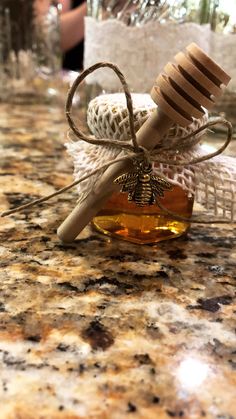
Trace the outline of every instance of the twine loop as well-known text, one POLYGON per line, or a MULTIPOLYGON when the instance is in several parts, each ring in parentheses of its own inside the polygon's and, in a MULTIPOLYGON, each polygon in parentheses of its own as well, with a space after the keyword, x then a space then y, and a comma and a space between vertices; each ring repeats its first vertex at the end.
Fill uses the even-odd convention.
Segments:
POLYGON ((135 157, 134 155, 133 161, 134 165, 142 163, 143 165, 143 167, 148 167, 152 166, 152 162, 151 155, 150 151, 143 146, 139 145, 138 148, 137 152, 135 152, 135 157))

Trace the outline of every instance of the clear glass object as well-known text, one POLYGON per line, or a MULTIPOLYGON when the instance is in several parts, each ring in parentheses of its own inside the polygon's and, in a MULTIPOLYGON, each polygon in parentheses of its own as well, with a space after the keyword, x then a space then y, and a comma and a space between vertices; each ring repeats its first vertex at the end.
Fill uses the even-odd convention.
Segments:
MULTIPOLYGON (((115 193, 93 220, 92 225, 99 231, 107 235, 126 240, 135 243, 142 244, 155 243, 164 240, 176 238, 187 232, 190 226, 189 222, 180 221, 170 217, 155 205, 144 207, 138 207, 135 203, 127 201, 127 194, 123 193, 115 193)), ((161 201, 162 205, 173 212, 186 218, 190 218, 192 213, 194 198, 177 185, 171 191, 165 192, 164 198, 161 201)))
POLYGON ((184 19, 186 22, 191 21, 204 25, 209 25, 211 29, 211 39, 209 52, 213 59, 221 65, 231 76, 231 80, 224 93, 221 98, 219 98, 212 114, 220 114, 232 122, 234 130, 236 130, 236 109, 235 105, 236 101, 236 70, 235 66, 236 58, 236 0, 185 0, 177 2, 174 15, 177 20, 184 19))
POLYGON ((57 77, 61 68, 61 57, 59 25, 58 6, 56 0, 1 0, 0 7, 0 100, 18 102, 32 102, 42 99, 48 99, 55 95, 54 81, 57 77))

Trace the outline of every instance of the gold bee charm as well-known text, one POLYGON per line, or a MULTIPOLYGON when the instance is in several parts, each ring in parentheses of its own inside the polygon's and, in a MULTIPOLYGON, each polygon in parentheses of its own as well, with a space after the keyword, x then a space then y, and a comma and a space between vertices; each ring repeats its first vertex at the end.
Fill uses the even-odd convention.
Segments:
POLYGON ((129 172, 121 175, 114 180, 114 183, 118 184, 122 186, 121 192, 128 192, 128 201, 134 201, 136 205, 142 207, 155 204, 156 197, 164 197, 164 191, 173 189, 171 183, 157 175, 152 174, 152 168, 151 164, 146 164, 143 162, 141 162, 138 169, 133 172, 129 172))

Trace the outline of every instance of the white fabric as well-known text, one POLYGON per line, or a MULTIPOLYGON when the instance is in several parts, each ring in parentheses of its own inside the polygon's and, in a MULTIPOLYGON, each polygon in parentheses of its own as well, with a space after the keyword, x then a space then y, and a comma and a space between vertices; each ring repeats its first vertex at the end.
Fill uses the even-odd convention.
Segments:
POLYGON ((231 221, 236 221, 236 164, 235 158, 226 156, 218 156, 210 160, 194 166, 196 189, 196 201, 204 205, 207 209, 212 211, 215 216, 222 217, 231 221))
MULTIPOLYGON (((124 93, 119 93, 115 94, 106 94, 98 96, 89 103, 87 113, 87 121, 90 131, 97 138, 110 138, 120 140, 126 140, 130 135, 129 124, 129 120, 125 97, 124 93)), ((134 113, 134 120, 135 132, 139 129, 153 110, 157 107, 149 94, 132 94, 134 113)))
MULTIPOLYGON (((99 61, 109 61, 117 65, 124 74, 131 89, 135 92, 149 92, 156 78, 168 61, 172 60, 175 54, 186 47, 190 42, 195 42, 208 53, 209 52, 211 31, 209 25, 200 25, 193 23, 189 23, 177 24, 172 22, 163 24, 154 21, 140 27, 130 27, 121 22, 116 19, 98 21, 90 17, 85 17, 85 40, 84 69, 99 61)), ((121 87, 119 80, 115 74, 109 69, 102 69, 93 73, 85 79, 88 84, 98 83, 104 89, 109 92, 117 92, 121 87)))

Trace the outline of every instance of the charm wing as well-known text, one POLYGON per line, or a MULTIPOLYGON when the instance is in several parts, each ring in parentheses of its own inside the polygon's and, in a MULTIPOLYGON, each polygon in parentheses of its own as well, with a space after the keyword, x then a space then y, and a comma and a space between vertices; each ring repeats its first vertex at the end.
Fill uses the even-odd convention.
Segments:
POLYGON ((164 191, 168 191, 172 189, 172 184, 165 179, 164 179, 157 175, 152 175, 151 178, 151 184, 152 190, 154 195, 157 196, 163 197, 164 195, 164 191))
POLYGON ((122 186, 121 191, 124 192, 133 192, 134 189, 137 183, 138 177, 138 172, 133 172, 129 173, 130 172, 123 174, 116 178, 114 181, 115 184, 118 184, 122 186))

